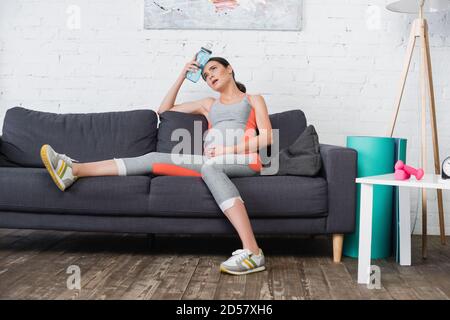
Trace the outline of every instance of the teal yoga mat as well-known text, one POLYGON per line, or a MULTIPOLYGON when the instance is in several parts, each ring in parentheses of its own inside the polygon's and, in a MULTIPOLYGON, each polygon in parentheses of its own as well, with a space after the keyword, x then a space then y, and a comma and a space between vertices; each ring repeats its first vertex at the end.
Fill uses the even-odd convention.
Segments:
MULTIPOLYGON (((385 174, 394 172, 395 151, 395 138, 383 137, 357 136, 349 136, 347 139, 347 147, 355 149, 358 153, 357 164, 357 177, 385 174)), ((371 258, 375 259, 389 257, 392 251, 392 232, 394 189, 390 186, 379 186, 375 185, 373 189, 373 198, 372 237, 371 258)), ((356 228, 354 233, 345 235, 344 242, 343 255, 351 257, 358 257, 359 241, 360 194, 361 185, 357 183, 357 193, 356 228)))

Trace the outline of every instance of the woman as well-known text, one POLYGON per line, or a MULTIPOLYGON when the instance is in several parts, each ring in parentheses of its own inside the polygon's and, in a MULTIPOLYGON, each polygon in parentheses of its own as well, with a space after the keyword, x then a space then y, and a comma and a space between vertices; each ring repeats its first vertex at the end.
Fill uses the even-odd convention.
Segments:
POLYGON ((176 97, 188 71, 196 72, 199 68, 194 56, 184 67, 180 75, 163 100, 158 112, 159 115, 167 110, 204 115, 208 121, 209 126, 204 143, 204 155, 166 153, 152 152, 138 157, 106 160, 88 163, 79 163, 65 155, 57 153, 48 144, 41 147, 41 158, 56 185, 63 191, 72 185, 80 177, 128 175, 145 175, 150 173, 162 175, 180 175, 201 176, 211 192, 219 207, 237 231, 242 242, 243 249, 235 250, 230 258, 221 264, 220 270, 231 274, 240 275, 265 270, 264 254, 257 244, 244 203, 236 187, 228 177, 260 175, 261 169, 261 161, 258 150, 272 143, 272 130, 264 98, 260 95, 247 95, 245 85, 235 81, 234 72, 228 61, 220 57, 211 57, 202 70, 202 77, 213 90, 220 93, 219 100, 211 97, 175 105, 176 97), (231 130, 233 138, 231 142, 224 136, 229 136, 231 130), (256 136, 256 126, 260 132, 256 136))

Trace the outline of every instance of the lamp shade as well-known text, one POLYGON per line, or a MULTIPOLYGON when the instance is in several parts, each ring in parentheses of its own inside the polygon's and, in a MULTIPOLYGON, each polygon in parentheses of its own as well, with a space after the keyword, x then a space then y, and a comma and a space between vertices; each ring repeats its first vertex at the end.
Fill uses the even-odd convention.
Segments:
MULTIPOLYGON (((386 8, 391 11, 403 13, 419 13, 420 7, 420 0, 401 0, 399 1, 394 1, 387 5, 386 8)), ((450 10, 450 0, 424 0, 423 13, 431 13, 443 11, 450 10)))

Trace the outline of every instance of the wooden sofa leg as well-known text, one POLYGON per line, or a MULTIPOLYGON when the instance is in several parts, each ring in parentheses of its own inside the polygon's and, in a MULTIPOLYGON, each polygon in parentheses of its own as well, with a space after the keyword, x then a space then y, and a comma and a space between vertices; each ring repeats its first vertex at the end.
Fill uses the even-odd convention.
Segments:
POLYGON ((336 263, 340 263, 341 261, 343 245, 344 235, 342 234, 333 234, 333 261, 336 263))

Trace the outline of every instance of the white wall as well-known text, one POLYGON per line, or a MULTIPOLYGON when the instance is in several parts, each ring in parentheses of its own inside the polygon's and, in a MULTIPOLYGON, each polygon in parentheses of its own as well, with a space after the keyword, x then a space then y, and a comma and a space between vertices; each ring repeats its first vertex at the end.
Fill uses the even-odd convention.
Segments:
MULTIPOLYGON (((310 123, 316 126, 321 142, 341 145, 345 145, 347 135, 385 135, 391 118, 410 27, 415 16, 390 12, 385 9, 386 0, 304 0, 303 30, 295 32, 259 31, 142 30, 143 0, 0 0, 0 123, 8 108, 18 105, 37 110, 65 113, 72 112, 95 112, 144 108, 156 109, 183 66, 203 44, 211 40, 214 44, 214 55, 225 56, 236 70, 236 79, 246 85, 250 94, 263 94, 270 113, 296 108, 304 110, 310 123), (81 30, 71 30, 67 26, 71 14, 66 12, 70 5, 78 5, 81 10, 81 30)), ((450 14, 434 14, 428 16, 434 76, 441 158, 450 155, 450 129, 444 119, 450 121, 450 14)), ((411 165, 418 166, 419 128, 418 54, 413 60, 395 135, 407 138, 409 145, 407 159, 411 165)), ((203 81, 196 84, 186 80, 178 96, 177 103, 214 94, 203 81)), ((429 233, 438 234, 436 194, 429 195, 429 233)), ((444 192, 447 233, 450 233, 450 195, 444 192)), ((413 218, 417 202, 417 193, 413 192, 413 218)), ((421 232, 420 216, 415 231, 421 232)), ((428 169, 432 169, 431 146, 428 169)), ((427 142, 431 145, 431 130, 427 142)))

